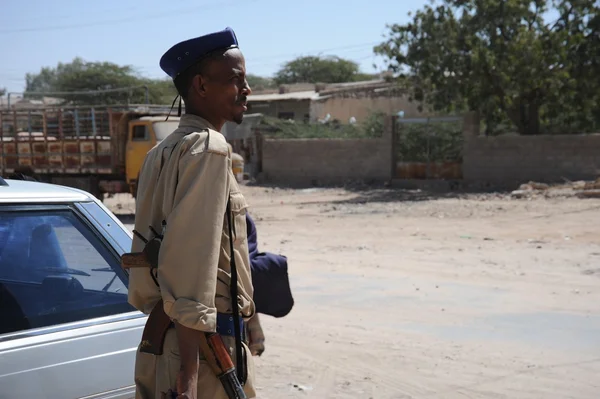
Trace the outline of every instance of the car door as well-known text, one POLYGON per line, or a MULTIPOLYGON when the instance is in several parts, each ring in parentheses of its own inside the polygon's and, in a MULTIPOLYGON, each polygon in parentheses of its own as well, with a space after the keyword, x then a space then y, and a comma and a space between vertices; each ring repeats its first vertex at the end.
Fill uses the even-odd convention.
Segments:
POLYGON ((134 368, 135 354, 146 318, 127 303, 127 275, 120 267, 118 257, 126 245, 117 245, 124 233, 95 203, 90 201, 85 207, 69 205, 0 206, 0 321, 0 399, 23 398, 134 398, 134 368))

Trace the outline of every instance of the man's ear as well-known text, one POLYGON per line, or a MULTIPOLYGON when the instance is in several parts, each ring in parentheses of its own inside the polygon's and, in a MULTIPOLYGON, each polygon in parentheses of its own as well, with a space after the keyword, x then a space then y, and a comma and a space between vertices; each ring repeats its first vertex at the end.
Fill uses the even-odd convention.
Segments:
POLYGON ((206 96, 206 80, 202 75, 198 74, 193 77, 192 82, 192 87, 193 89, 199 96, 204 97, 206 96))

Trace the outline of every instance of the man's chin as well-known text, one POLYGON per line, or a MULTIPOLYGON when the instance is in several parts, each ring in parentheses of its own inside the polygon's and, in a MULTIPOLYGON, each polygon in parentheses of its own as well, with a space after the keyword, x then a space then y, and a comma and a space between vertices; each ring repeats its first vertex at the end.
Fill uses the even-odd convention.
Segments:
POLYGON ((244 114, 242 113, 234 115, 233 119, 233 123, 234 122, 239 125, 240 124, 242 123, 244 118, 244 114))

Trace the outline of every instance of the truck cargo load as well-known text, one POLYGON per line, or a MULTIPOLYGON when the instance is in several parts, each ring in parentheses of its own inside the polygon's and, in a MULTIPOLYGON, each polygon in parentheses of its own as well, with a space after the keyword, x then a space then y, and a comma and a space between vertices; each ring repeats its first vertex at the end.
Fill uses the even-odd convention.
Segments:
MULTIPOLYGON (((67 107, 48 107, 41 109, 13 110, 0 110, 0 174, 6 177, 13 173, 22 173, 43 181, 83 189, 101 199, 105 193, 131 193, 135 198, 139 171, 147 152, 176 129, 180 119, 172 115, 166 120, 170 107, 149 105, 126 105, 121 106, 67 107)), ((244 158, 235 153, 233 160, 233 167, 236 177, 241 180, 244 174, 244 158)))

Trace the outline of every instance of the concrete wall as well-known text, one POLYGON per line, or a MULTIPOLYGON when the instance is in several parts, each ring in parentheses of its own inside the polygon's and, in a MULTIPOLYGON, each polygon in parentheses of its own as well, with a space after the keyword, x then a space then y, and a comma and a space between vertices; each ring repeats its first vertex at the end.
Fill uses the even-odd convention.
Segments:
POLYGON ((564 178, 572 180, 595 179, 600 175, 600 134, 593 135, 557 135, 484 137, 466 136, 463 157, 463 177, 465 181, 511 186, 531 180, 541 182, 562 182, 564 178))
POLYGON ((324 100, 316 101, 311 104, 311 119, 315 120, 323 118, 329 113, 333 119, 338 119, 343 123, 348 123, 350 118, 354 116, 359 123, 364 122, 369 115, 374 112, 383 112, 388 115, 396 114, 400 111, 404 111, 404 117, 417 117, 423 115, 418 110, 418 104, 410 102, 406 96, 396 96, 360 97, 356 98, 352 97, 337 97, 333 96, 324 100))
POLYGON ((285 100, 287 101, 254 102, 250 102, 248 112, 255 113, 260 113, 264 115, 277 118, 281 112, 290 112, 294 113, 294 120, 298 122, 302 122, 306 116, 310 117, 310 100, 285 100))
POLYGON ((340 184, 350 180, 365 180, 386 181, 390 180, 392 171, 392 159, 391 128, 388 122, 383 138, 377 139, 265 139, 262 148, 262 166, 263 178, 268 182, 287 185, 340 184))
MULTIPOLYGON (((480 136, 479 121, 475 114, 466 114, 463 127, 465 137, 463 151, 462 178, 467 185, 480 186, 489 185, 500 188, 515 188, 520 184, 531 180, 541 182, 561 182, 565 180, 591 180, 600 177, 600 134, 588 135, 554 135, 524 136, 510 135, 494 137, 480 136)), ((348 180, 371 180, 388 181, 396 177, 394 152, 393 148, 395 139, 392 135, 391 118, 386 118, 386 128, 382 138, 357 140, 331 139, 264 140, 262 147, 262 169, 265 180, 273 183, 287 185, 338 184, 348 180)))
POLYGON ((404 111, 404 117, 418 117, 426 114, 418 111, 418 103, 410 102, 406 96, 386 96, 382 95, 373 97, 363 96, 354 97, 350 96, 333 96, 317 101, 303 100, 249 101, 249 113, 261 113, 261 114, 277 118, 281 112, 293 112, 295 121, 302 122, 307 115, 312 123, 330 114, 332 119, 337 119, 346 124, 353 115, 359 123, 363 122, 371 113, 382 112, 388 115, 396 114, 400 111, 404 111))

